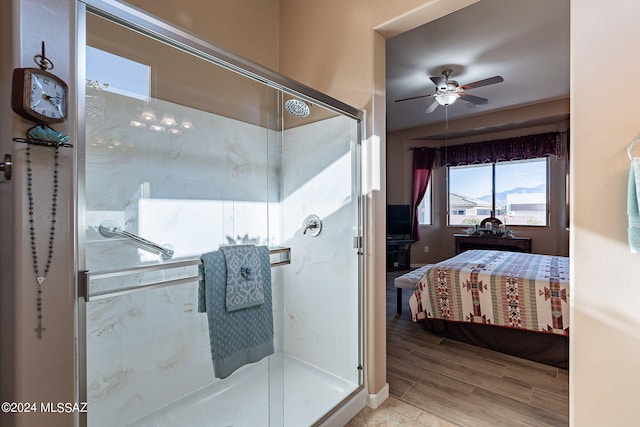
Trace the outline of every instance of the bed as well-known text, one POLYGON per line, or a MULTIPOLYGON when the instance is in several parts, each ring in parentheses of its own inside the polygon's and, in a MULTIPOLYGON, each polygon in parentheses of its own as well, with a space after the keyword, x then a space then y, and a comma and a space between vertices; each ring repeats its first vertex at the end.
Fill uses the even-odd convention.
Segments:
POLYGON ((425 271, 409 301, 412 321, 423 323, 436 334, 559 367, 568 368, 569 308, 569 263, 567 257, 492 250, 469 250, 447 260, 434 264, 425 271))

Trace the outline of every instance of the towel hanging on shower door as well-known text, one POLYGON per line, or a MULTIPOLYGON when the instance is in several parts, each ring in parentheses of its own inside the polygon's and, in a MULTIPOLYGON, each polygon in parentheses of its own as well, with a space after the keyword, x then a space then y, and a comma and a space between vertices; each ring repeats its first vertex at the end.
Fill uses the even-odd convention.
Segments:
POLYGON ((259 272, 262 278, 262 287, 264 298, 264 303, 232 311, 226 310, 227 267, 224 254, 220 251, 211 252, 201 255, 202 262, 199 268, 203 278, 200 282, 199 289, 198 312, 207 312, 212 360, 214 368, 214 373, 217 378, 225 378, 237 369, 246 364, 258 361, 274 352, 273 337, 274 333, 273 322, 270 261, 269 248, 260 245, 257 249, 259 264, 259 272))
POLYGON ((264 303, 264 282, 260 265, 259 253, 257 249, 254 245, 237 245, 221 247, 220 250, 224 255, 227 269, 226 280, 226 293, 225 298, 227 311, 232 311, 258 305, 264 303))

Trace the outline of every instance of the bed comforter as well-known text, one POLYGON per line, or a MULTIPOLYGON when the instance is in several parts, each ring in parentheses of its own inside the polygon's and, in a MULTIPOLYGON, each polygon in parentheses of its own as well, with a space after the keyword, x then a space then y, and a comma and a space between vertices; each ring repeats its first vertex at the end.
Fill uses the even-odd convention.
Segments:
POLYGON ((569 336, 569 263, 566 257, 488 250, 469 250, 449 259, 433 265, 421 278, 417 289, 410 298, 409 304, 413 322, 433 317, 448 321, 487 324, 569 336))

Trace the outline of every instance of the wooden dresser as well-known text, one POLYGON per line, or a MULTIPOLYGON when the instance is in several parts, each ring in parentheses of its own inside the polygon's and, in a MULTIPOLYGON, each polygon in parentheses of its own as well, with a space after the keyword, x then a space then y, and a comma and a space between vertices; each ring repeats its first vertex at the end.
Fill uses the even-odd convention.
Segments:
POLYGON ((469 236, 462 234, 454 234, 456 254, 472 249, 484 249, 501 250, 531 253, 531 237, 492 237, 488 236, 476 237, 469 236))

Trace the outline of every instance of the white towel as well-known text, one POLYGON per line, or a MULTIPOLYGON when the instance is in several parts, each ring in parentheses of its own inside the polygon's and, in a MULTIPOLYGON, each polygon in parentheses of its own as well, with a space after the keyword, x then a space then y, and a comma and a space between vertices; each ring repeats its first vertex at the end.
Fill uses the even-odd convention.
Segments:
POLYGON ((629 174, 628 187, 627 207, 628 221, 628 240, 631 253, 640 253, 640 158, 635 156, 632 160, 629 174))

